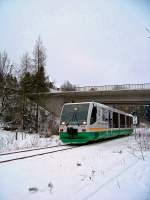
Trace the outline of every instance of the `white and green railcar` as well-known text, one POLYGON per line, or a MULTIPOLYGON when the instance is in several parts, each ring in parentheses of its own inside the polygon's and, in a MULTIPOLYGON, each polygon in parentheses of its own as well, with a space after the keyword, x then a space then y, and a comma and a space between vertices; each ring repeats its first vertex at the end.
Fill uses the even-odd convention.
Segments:
POLYGON ((128 135, 132 133, 133 131, 133 117, 132 115, 102 104, 95 102, 84 102, 80 103, 65 103, 62 109, 59 130, 60 138, 62 142, 67 143, 88 143, 86 142, 102 139, 114 137, 124 135, 128 135))

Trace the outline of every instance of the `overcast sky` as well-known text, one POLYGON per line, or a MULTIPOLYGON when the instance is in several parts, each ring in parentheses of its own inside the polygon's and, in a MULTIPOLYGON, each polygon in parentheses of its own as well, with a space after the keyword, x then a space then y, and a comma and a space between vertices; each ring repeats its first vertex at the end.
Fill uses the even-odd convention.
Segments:
POLYGON ((6 50, 13 61, 19 63, 23 53, 27 51, 32 55, 35 40, 40 36, 47 51, 47 63, 46 70, 51 80, 55 80, 57 86, 61 85, 65 80, 69 80, 71 83, 82 86, 89 85, 123 84, 128 83, 139 83, 150 82, 150 39, 148 38, 149 34, 144 27, 150 28, 150 0, 54 0, 0 0, 0 51, 6 50))

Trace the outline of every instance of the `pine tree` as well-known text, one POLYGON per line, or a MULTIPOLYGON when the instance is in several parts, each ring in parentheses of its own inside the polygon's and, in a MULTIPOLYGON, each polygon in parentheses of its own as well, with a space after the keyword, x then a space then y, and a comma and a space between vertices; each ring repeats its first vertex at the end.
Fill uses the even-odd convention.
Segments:
POLYGON ((21 61, 21 72, 20 85, 22 97, 22 127, 26 126, 25 125, 24 114, 27 115, 26 107, 30 107, 25 103, 27 102, 26 97, 31 96, 33 101, 37 102, 36 109, 35 126, 36 132, 38 132, 39 116, 39 98, 38 94, 42 92, 48 92, 49 90, 50 83, 48 79, 45 74, 46 59, 46 55, 44 45, 43 47, 42 41, 39 37, 35 44, 34 50, 33 53, 33 58, 32 60, 28 53, 24 54, 21 61), (35 93, 38 95, 33 95, 31 94, 35 93))
POLYGON ((33 77, 33 84, 34 92, 38 93, 41 92, 47 92, 49 91, 48 86, 48 81, 46 77, 45 76, 45 71, 43 66, 39 67, 39 69, 33 77))
POLYGON ((20 111, 21 115, 22 123, 21 122, 22 129, 25 129, 26 120, 25 116, 27 116, 27 106, 28 108, 27 102, 27 98, 28 94, 32 93, 33 76, 32 73, 33 72, 32 61, 28 53, 26 53, 22 56, 21 60, 21 64, 20 65, 21 69, 20 82, 20 88, 21 98, 20 111))
MULTIPOLYGON (((35 47, 33 53, 33 57, 35 72, 35 74, 33 78, 33 84, 34 92, 36 93, 45 92, 49 91, 47 82, 46 81, 45 73, 46 57, 45 49, 42 43, 40 36, 36 42, 35 47)), ((38 132, 39 120, 39 111, 38 98, 37 100, 36 117, 36 132, 38 132)))
POLYGON ((24 95, 28 95, 26 94, 31 93, 33 86, 33 75, 30 74, 30 72, 26 72, 22 78, 20 80, 21 93, 24 95))

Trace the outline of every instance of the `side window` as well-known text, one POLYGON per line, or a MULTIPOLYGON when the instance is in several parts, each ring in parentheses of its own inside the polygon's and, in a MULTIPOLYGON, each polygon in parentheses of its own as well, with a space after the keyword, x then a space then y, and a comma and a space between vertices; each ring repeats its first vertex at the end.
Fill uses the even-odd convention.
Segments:
POLYGON ((102 120, 104 121, 108 121, 109 116, 107 115, 109 114, 108 111, 109 110, 103 109, 102 110, 102 120))
POLYGON ((101 121, 102 115, 102 109, 101 108, 97 108, 97 115, 98 119, 96 119, 101 121))
POLYGON ((120 115, 120 128, 125 128, 125 115, 121 114, 120 115))
POLYGON ((96 120, 97 116, 97 107, 95 106, 94 105, 92 111, 91 115, 90 124, 91 124, 95 123, 97 119, 96 120))
POLYGON ((112 128, 113 126, 113 114, 110 110, 109 112, 109 128, 112 128))

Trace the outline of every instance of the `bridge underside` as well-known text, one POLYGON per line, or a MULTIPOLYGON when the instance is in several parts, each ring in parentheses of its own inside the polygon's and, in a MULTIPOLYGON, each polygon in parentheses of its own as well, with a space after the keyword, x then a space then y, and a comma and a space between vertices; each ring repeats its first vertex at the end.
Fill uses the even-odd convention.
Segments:
POLYGON ((38 99, 38 103, 46 109, 51 112, 57 116, 59 116, 63 105, 64 103, 73 102, 89 102, 94 101, 99 102, 104 104, 113 105, 115 104, 120 105, 124 104, 133 105, 150 105, 150 92, 149 88, 144 90, 133 90, 113 91, 97 91, 77 92, 62 92, 54 93, 40 94, 35 98, 35 95, 34 98, 35 99, 38 99))

